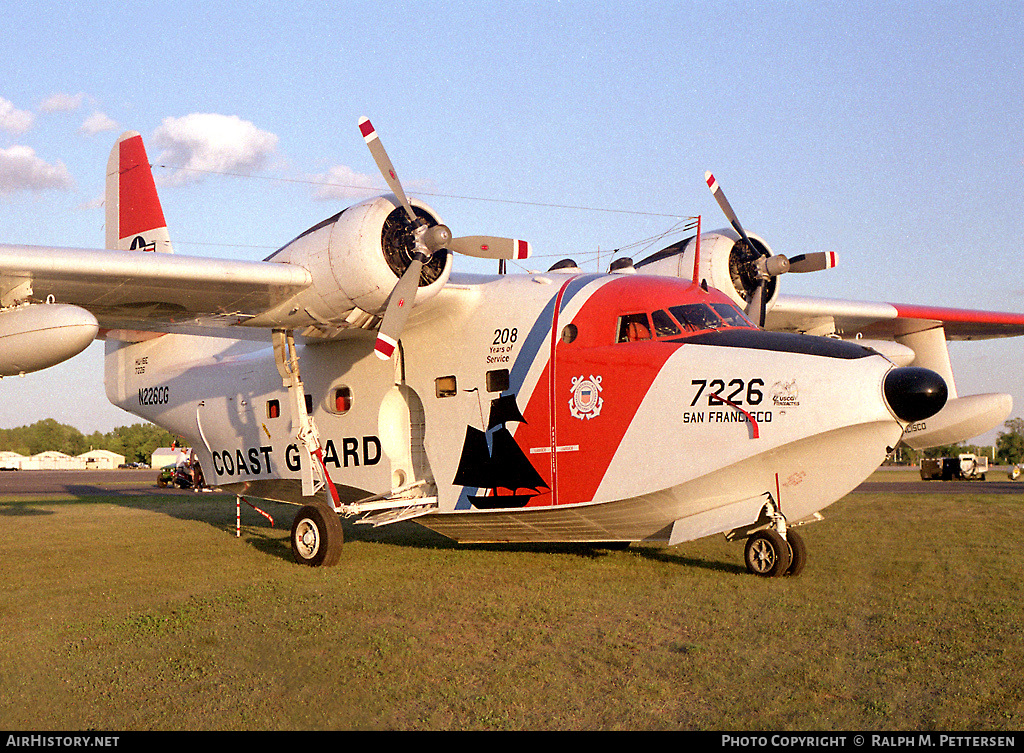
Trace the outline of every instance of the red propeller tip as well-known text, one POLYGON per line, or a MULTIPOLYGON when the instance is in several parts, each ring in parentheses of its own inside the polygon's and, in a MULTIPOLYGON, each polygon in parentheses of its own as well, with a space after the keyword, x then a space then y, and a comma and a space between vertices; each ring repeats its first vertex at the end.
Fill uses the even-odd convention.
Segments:
POLYGON ((388 336, 379 333, 375 345, 375 354, 383 360, 389 359, 392 355, 398 343, 388 336))
POLYGON ((368 142, 376 137, 375 130, 368 118, 364 118, 360 120, 359 125, 360 131, 366 141, 368 142))

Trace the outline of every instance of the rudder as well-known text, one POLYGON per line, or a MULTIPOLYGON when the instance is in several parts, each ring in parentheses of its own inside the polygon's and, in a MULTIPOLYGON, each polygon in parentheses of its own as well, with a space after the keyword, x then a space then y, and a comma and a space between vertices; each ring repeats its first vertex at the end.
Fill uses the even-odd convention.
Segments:
POLYGON ((107 169, 105 202, 106 210, 106 248, 114 250, 136 250, 172 253, 170 237, 141 135, 133 130, 121 135, 111 151, 107 169))

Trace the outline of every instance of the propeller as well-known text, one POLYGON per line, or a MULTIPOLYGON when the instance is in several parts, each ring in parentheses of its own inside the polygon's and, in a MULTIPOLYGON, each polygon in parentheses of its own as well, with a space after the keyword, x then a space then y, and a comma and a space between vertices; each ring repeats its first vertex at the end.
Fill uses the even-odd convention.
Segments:
POLYGON ((425 218, 417 216, 403 189, 394 167, 370 120, 363 116, 359 121, 359 127, 376 164, 387 184, 407 214, 413 239, 412 260, 392 290, 378 331, 375 352, 383 360, 390 358, 396 347, 415 301, 423 265, 428 262, 431 255, 442 249, 478 258, 497 259, 526 259, 530 254, 530 244, 523 240, 486 236, 453 237, 449 228, 441 224, 430 226, 425 218))
POLYGON ((788 258, 780 254, 770 256, 766 253, 759 253, 751 242, 712 173, 708 171, 705 175, 707 184, 717 202, 732 226, 739 235, 746 247, 748 256, 754 256, 746 261, 750 275, 757 283, 748 300, 746 311, 747 315, 753 317, 756 311, 759 326, 763 328, 765 324, 767 297, 766 292, 767 284, 771 279, 787 272, 804 273, 818 271, 835 267, 838 261, 835 252, 819 252, 800 255, 788 258))
POLYGON ((808 254, 803 254, 789 258, 790 267, 789 271, 798 273, 818 271, 833 268, 837 265, 837 260, 835 252, 816 252, 808 254))

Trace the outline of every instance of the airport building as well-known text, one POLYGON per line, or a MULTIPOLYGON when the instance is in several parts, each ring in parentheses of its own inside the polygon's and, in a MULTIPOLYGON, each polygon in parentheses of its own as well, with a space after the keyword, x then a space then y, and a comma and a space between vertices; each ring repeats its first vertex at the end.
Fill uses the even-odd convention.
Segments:
POLYGON ((92 450, 77 456, 85 460, 87 469, 115 469, 124 464, 126 460, 125 456, 106 450, 92 450))
POLYGON ((125 462, 125 456, 105 450, 93 450, 74 457, 55 451, 46 451, 30 456, 26 456, 10 451, 0 452, 0 470, 75 470, 98 469, 115 469, 125 462))
POLYGON ((163 447, 155 449, 151 457, 151 467, 156 469, 175 466, 182 462, 186 462, 190 459, 191 452, 191 448, 163 447))

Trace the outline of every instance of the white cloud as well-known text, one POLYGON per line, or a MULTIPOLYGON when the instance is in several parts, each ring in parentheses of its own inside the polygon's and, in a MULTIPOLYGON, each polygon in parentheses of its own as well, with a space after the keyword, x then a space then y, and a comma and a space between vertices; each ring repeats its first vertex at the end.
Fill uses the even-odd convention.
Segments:
POLYGON ((262 168, 276 149, 278 137, 268 132, 259 130, 251 122, 242 120, 236 116, 202 113, 195 113, 179 118, 166 118, 154 133, 152 142, 164 150, 156 161, 175 169, 166 182, 177 184, 199 181, 208 173, 236 173, 247 174, 262 168))
POLYGON ((9 101, 0 96, 0 128, 14 134, 19 134, 23 133, 29 129, 34 121, 34 117, 32 113, 27 111, 19 110, 9 101))
POLYGON ((83 210, 91 210, 103 208, 105 201, 105 195, 102 193, 90 200, 83 202, 76 207, 76 209, 83 210))
POLYGON ((104 113, 100 112, 96 112, 85 120, 79 130, 79 132, 89 136, 95 135, 99 133, 115 130, 119 125, 104 113))
POLYGON ((382 180, 378 177, 357 173, 347 166, 340 165, 330 168, 326 174, 322 174, 309 176, 308 181, 318 184, 314 190, 313 198, 319 200, 346 200, 356 198, 360 199, 365 198, 374 193, 378 193, 388 190, 382 187, 382 180))
POLYGON ((38 191, 48 189, 70 189, 73 185, 70 175, 63 163, 49 164, 37 156, 31 147, 17 145, 6 149, 0 149, 0 194, 12 194, 19 191, 38 191))
POLYGON ((83 92, 73 95, 61 92, 54 94, 42 102, 39 109, 44 112, 71 112, 76 110, 81 106, 85 96, 83 92))

